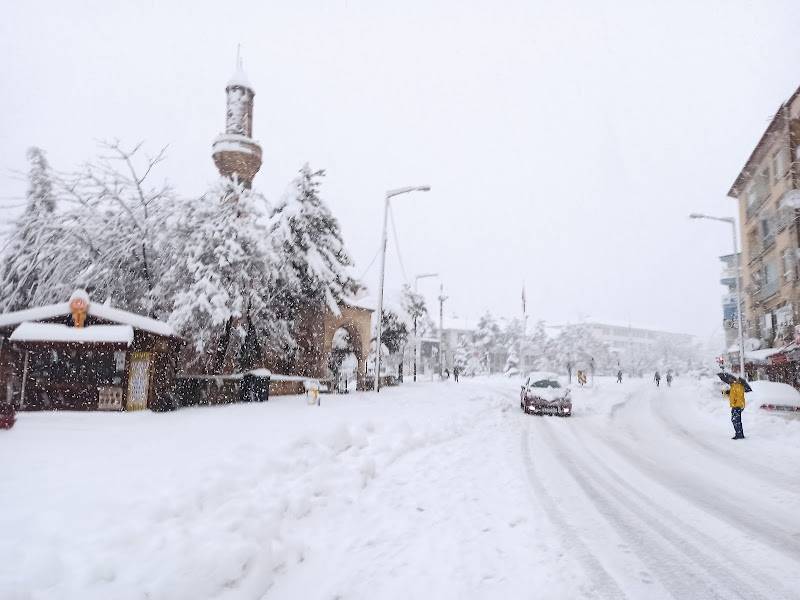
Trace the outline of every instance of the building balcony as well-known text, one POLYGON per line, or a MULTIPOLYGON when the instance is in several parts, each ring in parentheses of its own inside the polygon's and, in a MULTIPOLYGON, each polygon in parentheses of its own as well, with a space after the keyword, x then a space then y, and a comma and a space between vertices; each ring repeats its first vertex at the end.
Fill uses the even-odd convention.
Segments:
POLYGON ((778 293, 780 289, 780 281, 774 281, 763 285, 761 287, 755 294, 755 299, 759 301, 763 301, 778 293))
POLYGON ((734 308, 737 304, 737 295, 734 293, 731 293, 722 295, 722 301, 723 307, 733 306, 734 308))
POLYGON ((723 269, 720 277, 720 281, 722 285, 731 286, 735 286, 736 282, 736 269, 733 267, 723 269))

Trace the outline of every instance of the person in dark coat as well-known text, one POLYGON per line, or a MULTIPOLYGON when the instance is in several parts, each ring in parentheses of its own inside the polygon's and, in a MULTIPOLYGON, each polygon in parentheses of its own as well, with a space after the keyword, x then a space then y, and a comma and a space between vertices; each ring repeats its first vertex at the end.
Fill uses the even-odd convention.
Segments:
POLYGON ((661 376, 659 372, 657 371, 656 371, 654 376, 654 380, 658 388, 659 387, 660 387, 661 376))
POLYGON ((617 383, 622 383, 623 375, 623 374, 622 370, 619 370, 617 374, 617 383))
POLYGON ((460 370, 458 366, 454 366, 453 371, 454 381, 457 382, 458 382, 459 378, 459 374, 460 370))
POLYGON ((666 382, 669 388, 670 387, 673 380, 673 376, 671 371, 668 371, 666 378, 666 382))

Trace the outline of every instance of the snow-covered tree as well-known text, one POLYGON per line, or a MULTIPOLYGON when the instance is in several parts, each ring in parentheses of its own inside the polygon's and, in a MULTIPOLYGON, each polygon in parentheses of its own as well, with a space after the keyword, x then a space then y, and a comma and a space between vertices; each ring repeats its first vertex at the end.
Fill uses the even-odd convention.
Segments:
POLYGON ((548 354, 550 341, 547 335, 544 322, 540 320, 535 325, 532 332, 526 338, 525 342, 527 350, 527 354, 532 357, 532 363, 525 366, 531 370, 547 370, 549 361, 548 354))
POLYGON ((54 216, 56 205, 51 170, 43 150, 33 146, 27 153, 29 164, 26 207, 8 241, 0 270, 0 312, 17 310, 29 307, 40 290, 40 284, 47 285, 47 281, 42 281, 49 254, 53 246, 52 238, 55 233, 56 220, 54 216))
POLYGON ((471 351, 470 345, 467 337, 463 335, 459 337, 456 349, 454 355, 454 366, 458 368, 462 373, 466 373, 471 351))
POLYGON ((616 367, 616 362, 613 358, 606 344, 595 338, 590 329, 583 323, 567 325, 563 327, 558 337, 551 342, 548 356, 551 370, 562 372, 566 371, 568 364, 572 366, 573 373, 578 370, 591 371, 593 364, 597 371, 608 371, 616 367))
POLYGON ((415 292, 412 289, 408 284, 404 284, 401 293, 401 301, 402 307, 411 322, 412 329, 415 321, 417 325, 417 331, 419 332, 420 321, 428 314, 426 303, 423 295, 415 292))
POLYGON ((260 195, 229 179, 223 177, 200 201, 188 203, 178 225, 179 233, 170 270, 165 279, 171 310, 169 321, 180 332, 192 339, 194 354, 188 363, 197 370, 210 373, 251 366, 258 360, 242 351, 243 347, 263 349, 264 344, 274 347, 293 344, 284 321, 277 317, 272 295, 276 274, 268 241, 266 219, 262 209, 266 203, 260 195), (256 343, 244 344, 248 335, 255 336, 256 343), (233 356, 238 356, 238 364, 234 364, 233 356))
POLYGON ((348 272, 352 262, 344 246, 338 222, 320 196, 319 191, 324 170, 313 170, 305 163, 272 213, 269 230, 270 241, 277 256, 281 256, 283 263, 279 272, 278 285, 283 304, 294 311, 301 308, 326 308, 338 315, 340 303, 355 294, 360 287, 348 272))
POLYGON ((493 316, 488 311, 479 319, 475 335, 475 344, 482 366, 482 370, 491 374, 492 360, 492 355, 500 349, 502 341, 502 333, 500 328, 493 316))
POLYGON ((382 345, 385 346, 390 354, 396 354, 402 350, 407 342, 408 338, 408 331, 407 326, 395 312, 388 310, 384 310, 382 317, 382 328, 381 335, 382 345))
POLYGON ((76 172, 55 174, 48 169, 40 151, 32 154, 31 188, 33 196, 47 199, 38 203, 44 209, 27 211, 20 220, 20 229, 35 233, 18 237, 23 243, 25 255, 7 264, 12 266, 23 261, 36 273, 36 285, 22 286, 27 295, 24 300, 6 285, 1 296, 6 309, 63 301, 77 285, 86 288, 96 300, 111 300, 116 306, 148 315, 165 316, 157 310, 162 307, 156 294, 164 263, 170 258, 164 251, 164 242, 170 239, 170 216, 174 210, 174 196, 166 184, 150 186, 152 171, 164 157, 163 151, 154 158, 141 159, 140 146, 127 150, 117 143, 103 144, 104 155, 76 172))
POLYGON ((508 349, 508 355, 504 369, 504 374, 508 377, 514 377, 520 375, 519 366, 519 359, 516 348, 517 344, 518 343, 512 342, 508 349))

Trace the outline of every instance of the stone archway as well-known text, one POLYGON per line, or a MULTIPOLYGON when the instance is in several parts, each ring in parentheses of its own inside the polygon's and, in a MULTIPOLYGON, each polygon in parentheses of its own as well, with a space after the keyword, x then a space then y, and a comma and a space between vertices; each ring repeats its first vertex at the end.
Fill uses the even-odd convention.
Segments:
POLYGON ((335 315, 330 312, 326 313, 324 325, 323 349, 320 368, 326 368, 333 350, 334 337, 337 331, 342 329, 347 332, 352 350, 356 357, 357 362, 356 377, 356 386, 359 390, 364 389, 364 382, 366 370, 366 363, 369 350, 372 310, 343 304, 340 308, 340 315, 335 315))

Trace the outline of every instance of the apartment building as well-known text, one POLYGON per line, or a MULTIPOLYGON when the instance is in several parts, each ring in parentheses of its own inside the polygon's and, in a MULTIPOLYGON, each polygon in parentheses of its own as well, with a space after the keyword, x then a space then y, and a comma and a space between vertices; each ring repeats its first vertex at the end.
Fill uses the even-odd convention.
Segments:
POLYGON ((736 282, 736 264, 737 254, 730 254, 719 257, 723 265, 720 279, 720 283, 727 289, 722 297, 723 319, 723 327, 725 335, 725 348, 729 348, 738 341, 738 316, 736 282))
POLYGON ((742 247, 742 271, 746 337, 759 339, 766 347, 780 345, 791 333, 792 325, 798 321, 798 276, 797 267, 799 230, 796 210, 787 206, 792 198, 798 194, 798 145, 800 141, 800 88, 777 111, 727 195, 738 201, 742 247))

